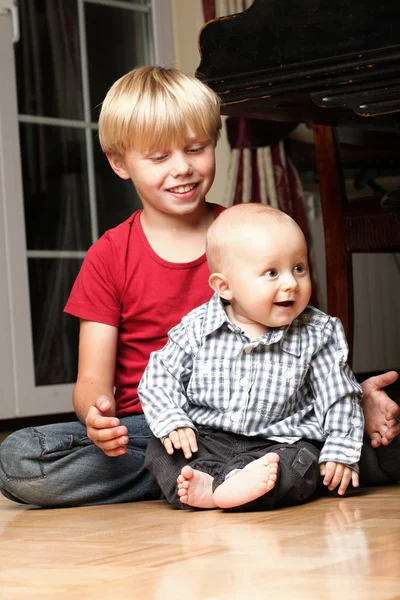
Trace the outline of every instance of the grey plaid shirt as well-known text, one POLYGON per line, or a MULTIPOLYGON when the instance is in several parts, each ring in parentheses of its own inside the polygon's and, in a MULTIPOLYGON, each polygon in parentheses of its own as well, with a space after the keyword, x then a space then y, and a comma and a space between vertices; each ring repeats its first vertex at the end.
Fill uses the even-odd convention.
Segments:
POLYGON ((363 413, 359 403, 363 393, 346 362, 348 349, 341 321, 309 306, 287 328, 273 329, 252 342, 228 317, 217 294, 209 301, 191 312, 169 332, 169 340, 164 348, 152 353, 138 390, 145 415, 154 436, 161 438, 178 428, 202 425, 225 431, 248 436, 260 436, 280 442, 293 443, 302 438, 325 441, 320 457, 320 462, 331 461, 347 464, 355 468, 360 456, 364 429, 363 413))

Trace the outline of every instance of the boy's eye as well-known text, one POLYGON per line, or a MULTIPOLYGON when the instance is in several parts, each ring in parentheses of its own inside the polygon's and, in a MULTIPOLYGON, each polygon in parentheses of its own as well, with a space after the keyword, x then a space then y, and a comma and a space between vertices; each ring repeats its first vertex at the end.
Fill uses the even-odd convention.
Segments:
POLYGON ((199 153, 204 150, 204 146, 200 146, 198 147, 189 148, 188 150, 188 153, 199 153))
POLYGON ((300 264, 298 265, 296 265, 294 269, 295 273, 300 274, 304 273, 305 272, 305 268, 304 265, 300 264))
POLYGON ((273 278, 277 276, 278 275, 278 271, 275 269, 270 269, 264 274, 269 278, 273 278))
POLYGON ((154 162, 159 162, 166 158, 168 156, 165 154, 158 154, 150 157, 150 161, 151 160, 154 162))

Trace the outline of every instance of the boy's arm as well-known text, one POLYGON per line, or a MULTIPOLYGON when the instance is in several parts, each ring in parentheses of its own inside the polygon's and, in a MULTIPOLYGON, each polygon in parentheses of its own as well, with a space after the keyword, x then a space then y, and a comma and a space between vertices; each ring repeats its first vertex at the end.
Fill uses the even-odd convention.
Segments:
POLYGON ((117 456, 126 453, 127 431, 126 426, 120 426, 120 421, 115 416, 115 402, 113 392, 118 333, 118 329, 112 326, 96 322, 81 320, 80 325, 78 376, 73 395, 73 402, 76 413, 80 421, 86 425, 88 437, 109 456, 117 456))
POLYGON ((320 463, 330 462, 341 463, 357 471, 363 441, 364 425, 363 413, 360 404, 362 396, 362 391, 347 363, 348 349, 347 343, 342 325, 339 319, 331 318, 328 323, 324 332, 324 338, 320 348, 313 358, 310 367, 310 381, 314 394, 314 408, 318 422, 326 437, 325 443, 319 458, 320 463))

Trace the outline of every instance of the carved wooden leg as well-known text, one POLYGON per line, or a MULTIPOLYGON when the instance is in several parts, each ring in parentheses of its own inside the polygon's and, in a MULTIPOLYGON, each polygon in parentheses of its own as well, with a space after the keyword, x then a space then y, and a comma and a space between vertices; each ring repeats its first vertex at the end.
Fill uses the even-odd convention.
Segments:
POLYGON ((352 255, 348 249, 344 224, 346 200, 346 196, 339 149, 334 128, 330 126, 314 124, 313 128, 321 201, 325 239, 328 313, 341 319, 349 344, 349 363, 351 363, 353 342, 354 316, 352 265, 352 255))

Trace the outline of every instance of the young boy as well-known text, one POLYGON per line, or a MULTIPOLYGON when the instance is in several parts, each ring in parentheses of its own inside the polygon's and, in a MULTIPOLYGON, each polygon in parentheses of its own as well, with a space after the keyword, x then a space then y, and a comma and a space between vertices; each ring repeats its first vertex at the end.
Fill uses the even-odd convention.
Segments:
MULTIPOLYGON (((176 70, 156 67, 143 67, 126 74, 111 87, 103 103, 99 124, 101 145, 115 173, 124 179, 132 179, 144 206, 122 224, 106 233, 89 249, 65 310, 80 319, 79 366, 73 401, 79 421, 27 428, 9 435, 0 447, 0 489, 8 499, 43 506, 74 506, 122 502, 160 497, 160 490, 144 466, 145 453, 150 434, 137 395, 137 387, 151 351, 164 347, 168 332, 185 314, 211 298, 205 252, 205 232, 222 208, 207 204, 205 198, 214 178, 214 148, 220 132, 219 98, 199 81, 176 70)), ((389 375, 366 381, 364 403, 369 416, 366 420, 370 435, 376 438, 375 444, 388 443, 399 432, 394 419, 398 407, 379 389, 391 382, 397 375, 389 375)), ((377 480, 388 483, 392 481, 379 466, 377 480)), ((368 450, 372 453, 367 462, 376 458, 368 442, 368 450)))
POLYGON ((314 493, 319 482, 318 451, 311 442, 323 443, 319 460, 326 485, 344 495, 350 481, 358 487, 358 464, 363 440, 364 422, 360 401, 363 393, 346 363, 348 348, 340 321, 308 306, 311 289, 305 238, 297 224, 287 215, 273 208, 258 204, 241 204, 225 210, 208 229, 206 251, 211 274, 208 282, 215 293, 211 300, 188 314, 169 334, 169 340, 165 348, 152 354, 139 386, 139 397, 150 428, 164 446, 155 438, 149 443, 146 463, 168 500, 200 508, 270 508, 304 501, 314 493))

